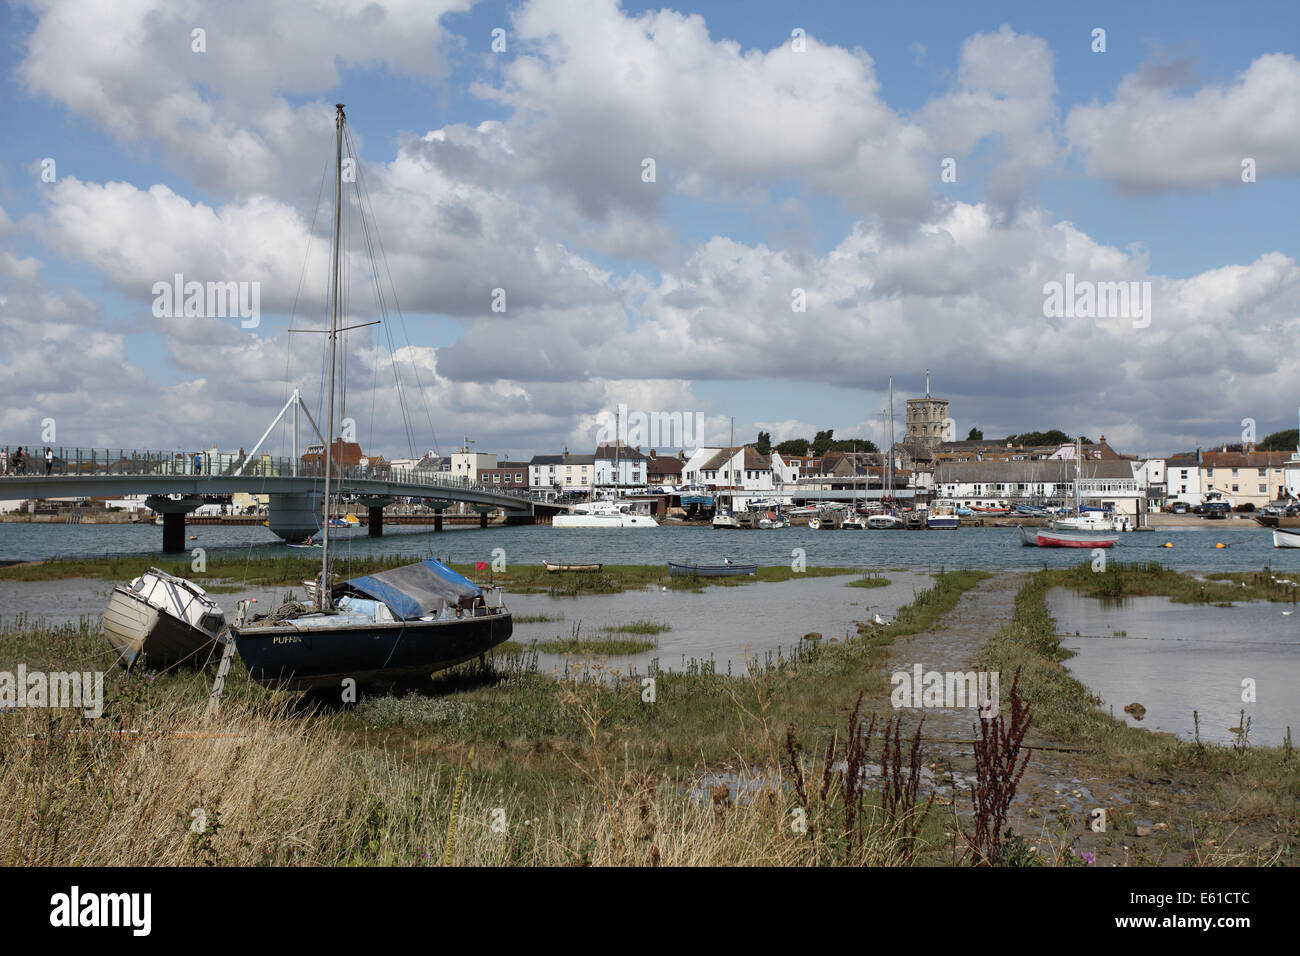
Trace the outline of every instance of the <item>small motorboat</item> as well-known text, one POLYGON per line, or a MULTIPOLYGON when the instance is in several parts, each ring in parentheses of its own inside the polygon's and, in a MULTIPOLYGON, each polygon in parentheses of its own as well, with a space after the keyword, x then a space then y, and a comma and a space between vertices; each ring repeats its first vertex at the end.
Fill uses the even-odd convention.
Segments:
POLYGON ((818 517, 813 517, 808 520, 807 527, 813 530, 817 530, 821 528, 821 521, 818 517))
POLYGON ((866 524, 869 529, 876 530, 894 530, 903 529, 905 526, 904 522, 896 516, 889 514, 876 514, 867 518, 866 524))
POLYGON ((757 564, 737 564, 729 562, 722 565, 708 565, 688 564, 668 561, 670 575, 675 576, 715 577, 724 576, 757 575, 757 564))
POLYGON ((938 513, 930 514, 926 520, 926 527, 931 530, 954 530, 959 527, 960 521, 959 517, 954 513, 949 512, 947 513, 938 513))
POLYGON ((790 518, 784 514, 773 511, 767 511, 757 519, 757 528, 765 530, 778 529, 790 527, 790 518))
POLYGON ((840 526, 840 530, 863 530, 866 526, 862 520, 856 513, 850 512, 844 519, 840 526))
POLYGON ((225 613, 200 586, 156 568, 151 568, 128 584, 115 587, 103 616, 103 626, 107 638, 120 655, 122 663, 129 669, 142 652, 150 664, 165 667, 183 665, 201 667, 211 658, 219 643, 219 635, 225 625, 225 613))
POLYGON ((732 512, 725 510, 718 510, 715 514, 712 520, 712 527, 715 529, 738 529, 742 526, 739 520, 732 512))
POLYGON ((1274 548, 1300 548, 1300 531, 1289 529, 1279 528, 1272 529, 1274 548))
POLYGON ((543 559, 542 562, 548 572, 554 573, 565 572, 598 572, 602 570, 603 565, 599 563, 579 564, 559 564, 543 559))

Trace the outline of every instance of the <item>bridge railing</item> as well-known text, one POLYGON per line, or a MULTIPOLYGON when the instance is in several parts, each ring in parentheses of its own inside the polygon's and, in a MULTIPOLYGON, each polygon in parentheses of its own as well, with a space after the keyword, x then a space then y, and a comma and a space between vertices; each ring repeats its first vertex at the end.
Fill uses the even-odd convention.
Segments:
MULTIPOLYGON (((28 446, 8 445, 7 466, 0 477, 53 477, 150 477, 163 476, 281 478, 293 477, 324 478, 324 462, 266 455, 249 458, 241 453, 227 453, 50 446, 51 458, 48 464, 44 455, 46 446, 28 446), (22 461, 15 458, 19 447, 24 452, 22 461)), ((502 496, 545 500, 545 492, 522 488, 505 488, 474 483, 467 478, 428 470, 394 468, 386 463, 332 467, 331 478, 337 478, 344 487, 353 482, 373 481, 437 489, 470 490, 502 496)))

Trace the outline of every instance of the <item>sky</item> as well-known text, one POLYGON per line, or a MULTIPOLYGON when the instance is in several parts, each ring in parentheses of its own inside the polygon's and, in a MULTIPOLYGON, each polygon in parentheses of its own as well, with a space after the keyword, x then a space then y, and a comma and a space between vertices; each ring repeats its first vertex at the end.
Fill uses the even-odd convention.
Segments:
MULTIPOLYGON (((845 3, 699 2, 671 7, 600 0, 301 0, 18 0, 0 12, 0 445, 250 449, 295 388, 322 422, 326 326, 335 103, 345 103, 359 176, 344 185, 346 325, 364 325, 344 338, 342 415, 367 451, 396 457, 472 446, 508 458, 592 449, 614 410, 702 417, 704 441, 752 440, 761 429, 778 441, 823 430, 881 442, 890 377, 900 438, 905 400, 926 392, 948 400, 956 438, 977 426, 987 438, 1054 427, 1142 455, 1160 455, 1296 426, 1298 406, 1300 143, 1300 5, 1283 3, 845 3), (241 283, 258 294, 256 316, 167 313, 158 294, 179 273, 187 283, 241 283), (356 209, 362 197, 381 256, 370 258, 356 209)), ((287 454, 289 436, 281 426, 263 448, 287 454)))

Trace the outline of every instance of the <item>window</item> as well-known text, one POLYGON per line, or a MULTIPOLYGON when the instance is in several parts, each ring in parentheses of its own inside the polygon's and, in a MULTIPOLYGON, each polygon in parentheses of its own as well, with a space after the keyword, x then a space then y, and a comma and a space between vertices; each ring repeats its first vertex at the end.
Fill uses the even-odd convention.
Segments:
POLYGON ((1258 468, 1258 477, 1266 477, 1266 468, 1258 468))
POLYGON ((1235 477, 1239 477, 1239 469, 1237 468, 1233 468, 1232 471, 1232 477, 1237 478, 1235 477))
POLYGON ((1258 489, 1259 493, 1263 494, 1267 494, 1267 484, 1258 484, 1258 489))
POLYGON ((1231 487, 1233 492, 1235 493, 1239 491, 1239 487, 1238 485, 1234 483, 1231 487))

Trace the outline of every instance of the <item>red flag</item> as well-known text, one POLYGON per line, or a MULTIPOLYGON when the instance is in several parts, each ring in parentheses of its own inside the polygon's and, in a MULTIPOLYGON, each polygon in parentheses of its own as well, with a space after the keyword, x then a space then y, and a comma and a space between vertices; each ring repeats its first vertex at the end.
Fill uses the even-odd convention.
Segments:
POLYGON ((488 563, 484 561, 477 561, 476 564, 476 571, 484 571, 488 569, 488 563))

